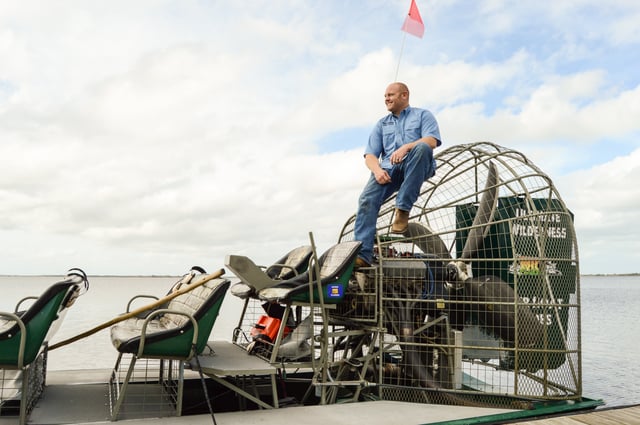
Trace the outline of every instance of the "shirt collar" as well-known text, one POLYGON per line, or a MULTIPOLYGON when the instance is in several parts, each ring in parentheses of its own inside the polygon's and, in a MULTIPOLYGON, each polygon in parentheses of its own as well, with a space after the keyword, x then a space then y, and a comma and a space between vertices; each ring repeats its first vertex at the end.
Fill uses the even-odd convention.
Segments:
POLYGON ((401 111, 399 115, 397 116, 396 117, 393 113, 389 114, 397 118, 401 118, 404 114, 405 115, 409 113, 411 109, 411 106, 409 105, 407 105, 407 107, 401 111))

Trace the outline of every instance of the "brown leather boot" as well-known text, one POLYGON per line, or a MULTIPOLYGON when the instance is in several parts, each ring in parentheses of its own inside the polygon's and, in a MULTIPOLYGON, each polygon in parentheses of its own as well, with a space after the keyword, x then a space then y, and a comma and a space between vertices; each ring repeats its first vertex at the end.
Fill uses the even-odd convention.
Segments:
POLYGON ((395 209, 395 217, 391 227, 391 233, 403 233, 407 230, 408 226, 409 216, 409 211, 399 210, 401 209, 395 209))
POLYGON ((370 265, 367 261, 360 257, 357 257, 355 261, 355 269, 371 267, 371 263, 370 265))

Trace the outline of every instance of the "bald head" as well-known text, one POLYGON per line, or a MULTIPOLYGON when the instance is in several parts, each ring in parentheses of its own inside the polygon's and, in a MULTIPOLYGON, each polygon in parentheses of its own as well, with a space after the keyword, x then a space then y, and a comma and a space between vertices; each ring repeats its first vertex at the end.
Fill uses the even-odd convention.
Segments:
POLYGON ((385 92, 385 104, 388 111, 395 115, 397 115, 409 105, 409 90, 406 84, 399 82, 395 82, 390 84, 389 84, 385 92))

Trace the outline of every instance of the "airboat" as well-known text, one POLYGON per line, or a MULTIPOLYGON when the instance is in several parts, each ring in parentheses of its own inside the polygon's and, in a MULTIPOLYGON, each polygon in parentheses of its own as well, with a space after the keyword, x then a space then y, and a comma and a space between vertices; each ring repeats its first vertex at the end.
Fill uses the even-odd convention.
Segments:
MULTIPOLYGON (((245 256, 229 254, 224 262, 232 277, 196 268, 181 278, 164 298, 111 324, 111 339, 119 357, 106 382, 85 383, 80 397, 108 399, 93 415, 75 414, 66 406, 47 404, 49 393, 69 391, 63 384, 45 386, 43 377, 26 386, 25 379, 47 373, 42 360, 16 366, 7 355, 1 356, 3 369, 20 371, 1 383, 16 390, 0 392, 3 412, 13 405, 20 422, 49 423, 60 408, 72 417, 64 423, 80 423, 168 416, 210 415, 214 422, 239 423, 259 414, 261 423, 279 423, 286 419, 320 424, 327 415, 339 415, 349 424, 356 416, 371 423, 491 423, 592 409, 604 403, 582 396, 579 259, 573 217, 550 178, 521 153, 489 142, 455 145, 436 154, 437 175, 424 183, 420 196, 410 213, 410 225, 403 234, 391 233, 395 198, 388 199, 378 215, 374 262, 370 267, 354 268, 361 242, 353 240, 354 215, 346 220, 335 245, 320 253, 310 232, 309 243, 295 248, 265 268, 245 256), (207 340, 226 293, 244 300, 237 325, 228 340, 207 340)), ((25 330, 14 327, 21 317, 6 315, 0 326, 0 347, 25 330)), ((39 360, 55 347, 44 343, 39 350, 39 360)), ((171 423, 182 423, 178 416, 171 423)))

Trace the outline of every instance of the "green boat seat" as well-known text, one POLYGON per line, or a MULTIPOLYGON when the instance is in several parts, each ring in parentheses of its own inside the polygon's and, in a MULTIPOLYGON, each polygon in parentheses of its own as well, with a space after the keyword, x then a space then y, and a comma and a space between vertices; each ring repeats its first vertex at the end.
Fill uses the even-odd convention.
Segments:
MULTIPOLYGON (((178 358, 189 359, 195 354, 201 353, 207 342, 230 283, 228 279, 218 278, 209 281, 189 292, 172 299, 165 307, 154 311, 144 317, 132 317, 116 324, 110 328, 112 344, 121 353, 134 353, 139 357, 178 358), (192 344, 195 337, 197 353, 192 352, 192 344)), ((194 284, 199 279, 207 279, 207 273, 196 276, 189 284, 194 284)))
POLYGON ((231 293, 239 298, 246 299, 250 297, 255 297, 258 291, 267 287, 275 285, 281 281, 290 279, 306 271, 313 252, 311 246, 300 246, 290 251, 270 266, 265 268, 255 265, 255 263, 247 257, 236 255, 228 255, 225 260, 225 266, 231 270, 241 281, 231 286, 231 293))
POLYGON ((45 290, 43 294, 38 297, 27 297, 17 303, 14 313, 0 312, 0 368, 12 366, 18 369, 32 362, 57 330, 65 315, 67 307, 73 304, 80 291, 83 284, 88 288, 88 281, 86 275, 80 269, 71 269, 63 280, 56 283, 45 290), (23 302, 32 299, 36 299, 27 310, 20 311, 23 302))
MULTIPOLYGON (((195 268, 172 286, 172 291, 185 291, 159 307, 138 315, 137 310, 127 314, 131 316, 111 326, 110 331, 112 344, 119 353, 110 378, 109 389, 111 419, 116 420, 126 397, 136 363, 140 359, 159 359, 160 363, 158 382, 162 382, 161 391, 169 391, 170 396, 163 396, 162 400, 170 399, 175 406, 176 415, 181 416, 184 369, 184 363, 193 357, 201 354, 206 346, 231 281, 214 274, 207 274, 202 268, 195 268), (131 359, 128 366, 123 366, 123 355, 130 355, 131 359), (175 364, 178 369, 174 376, 172 371, 175 364)), ((147 371, 142 374, 147 376, 147 371)))
MULTIPOLYGON (((320 286, 322 290, 322 302, 329 304, 336 304, 342 301, 352 273, 357 255, 362 243, 358 241, 350 241, 336 244, 323 253, 318 260, 318 264, 320 271, 320 286)), ((307 303, 312 301, 316 303, 320 302, 314 266, 310 265, 307 271, 297 276, 258 291, 258 296, 262 301, 282 303, 300 302, 307 303), (313 285, 313 300, 311 299, 309 285, 313 285)))
POLYGON ((71 269, 63 279, 47 288, 38 298, 32 296, 24 298, 18 302, 13 312, 0 312, 0 374, 7 370, 15 370, 19 381, 21 381, 21 388, 4 388, 4 384, 10 381, 0 380, 0 404, 4 403, 6 394, 12 394, 18 398, 20 403, 20 413, 19 424, 25 424, 29 413, 44 390, 46 367, 45 369, 48 343, 59 328, 69 308, 81 293, 82 288, 88 289, 88 280, 86 275, 81 269, 71 269), (24 303, 34 300, 29 307, 22 311, 24 303), (29 386, 29 381, 41 383, 33 387, 29 386))

